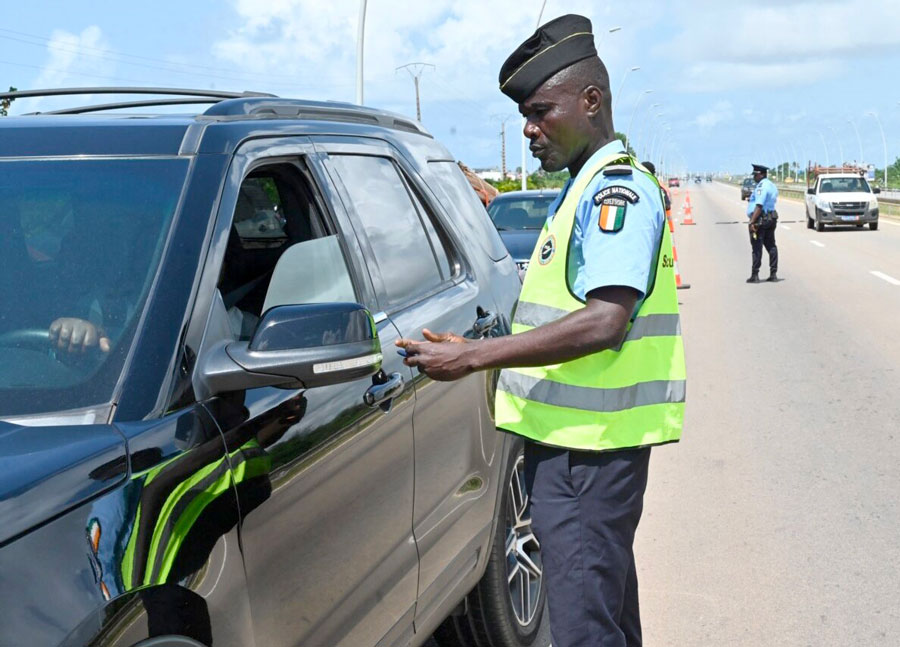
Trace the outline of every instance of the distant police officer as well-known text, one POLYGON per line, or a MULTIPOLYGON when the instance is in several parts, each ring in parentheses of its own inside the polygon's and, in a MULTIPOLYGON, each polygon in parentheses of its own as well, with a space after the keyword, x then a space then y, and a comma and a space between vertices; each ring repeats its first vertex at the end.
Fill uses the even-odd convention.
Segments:
POLYGON ((686 378, 670 239, 659 184, 625 150, 613 130, 608 73, 596 53, 589 19, 569 14, 544 25, 512 53, 500 70, 500 90, 518 103, 532 151, 547 172, 568 168, 571 177, 550 209, 524 281, 510 336, 472 341, 447 333, 422 332, 427 341, 398 340, 407 353, 406 363, 439 380, 455 380, 478 370, 501 368, 495 403, 497 428, 525 437, 526 478, 534 530, 541 544, 554 647, 621 647, 642 645, 637 580, 632 546, 643 505, 651 446, 679 440, 682 428, 686 378))
POLYGON ((768 167, 753 163, 753 178, 756 183, 756 188, 750 197, 748 207, 749 225, 752 253, 752 263, 751 276, 747 279, 748 283, 760 283, 759 274, 762 258, 762 247, 768 252, 770 273, 766 281, 777 282, 778 252, 775 240, 775 230, 777 223, 777 213, 775 207, 778 194, 777 188, 773 182, 767 178, 768 167))

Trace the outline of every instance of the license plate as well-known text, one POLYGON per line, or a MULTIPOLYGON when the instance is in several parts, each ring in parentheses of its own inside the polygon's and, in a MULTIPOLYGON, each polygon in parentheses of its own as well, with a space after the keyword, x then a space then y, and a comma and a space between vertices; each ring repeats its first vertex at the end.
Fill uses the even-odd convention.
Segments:
POLYGON ((841 217, 843 221, 857 221, 859 218, 859 216, 843 216, 841 217))

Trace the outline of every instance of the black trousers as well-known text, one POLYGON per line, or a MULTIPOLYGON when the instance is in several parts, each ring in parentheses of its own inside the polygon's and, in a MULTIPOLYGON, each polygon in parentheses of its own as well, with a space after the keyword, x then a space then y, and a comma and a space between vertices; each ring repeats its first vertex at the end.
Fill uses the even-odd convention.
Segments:
POLYGON ((525 455, 526 485, 530 494, 533 529, 541 545, 543 572, 547 588, 553 647, 640 647, 642 643, 637 578, 632 547, 636 529, 640 520, 647 481, 650 448, 595 453, 553 448, 526 441, 525 455))
POLYGON ((751 230, 750 237, 752 252, 752 274, 758 274, 761 266, 762 258, 762 250, 764 246, 769 256, 769 266, 770 274, 776 273, 778 266, 778 252, 775 240, 775 226, 763 229, 758 229, 755 241, 751 230))

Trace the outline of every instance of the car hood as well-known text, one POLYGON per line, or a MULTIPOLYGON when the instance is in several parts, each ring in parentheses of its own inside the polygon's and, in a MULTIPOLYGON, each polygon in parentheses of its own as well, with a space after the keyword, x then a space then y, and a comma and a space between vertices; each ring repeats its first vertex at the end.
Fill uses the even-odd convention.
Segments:
POLYGON ((868 202, 872 203, 876 202, 876 198, 874 194, 863 192, 836 192, 834 193, 821 193, 817 196, 821 201, 834 202, 868 202))
POLYGON ((510 254, 515 261, 526 261, 530 259, 540 234, 540 230, 534 229, 527 230, 503 230, 499 231, 502 240, 510 254))

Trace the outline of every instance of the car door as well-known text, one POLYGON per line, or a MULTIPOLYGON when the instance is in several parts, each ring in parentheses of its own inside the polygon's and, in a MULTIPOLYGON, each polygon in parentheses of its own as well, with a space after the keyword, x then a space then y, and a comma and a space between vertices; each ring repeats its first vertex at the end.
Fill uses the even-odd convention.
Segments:
MULTIPOLYGON (((423 328, 469 336, 477 319, 490 331, 494 301, 483 288, 461 250, 463 246, 442 226, 426 188, 407 160, 388 145, 332 140, 315 140, 317 147, 328 152, 327 166, 339 183, 369 261, 368 265, 380 305, 405 337, 421 340, 423 328)), ((413 527, 420 558, 418 617, 429 615, 477 564, 480 550, 489 539, 497 484, 490 476, 497 471, 499 436, 493 425, 488 373, 479 373, 454 382, 436 382, 416 371, 415 451, 416 475, 413 527)))
MULTIPOLYGON (((417 584, 417 558, 411 525, 413 486, 413 389, 410 372, 395 353, 387 352, 379 375, 332 386, 307 389, 258 388, 216 396, 206 403, 224 434, 238 488, 241 513, 240 531, 256 644, 275 647, 294 645, 369 645, 399 641, 411 632, 417 584)), ((208 270, 219 277, 203 346, 244 335, 261 312, 275 305, 329 301, 356 301, 373 308, 372 290, 358 261, 358 245, 310 146, 289 140, 252 142, 235 156, 232 177, 240 179, 224 193, 219 219, 220 254, 208 270), (264 266, 278 256, 273 270, 264 266)), ((391 349, 399 332, 385 316, 375 317, 381 347, 391 349)))

